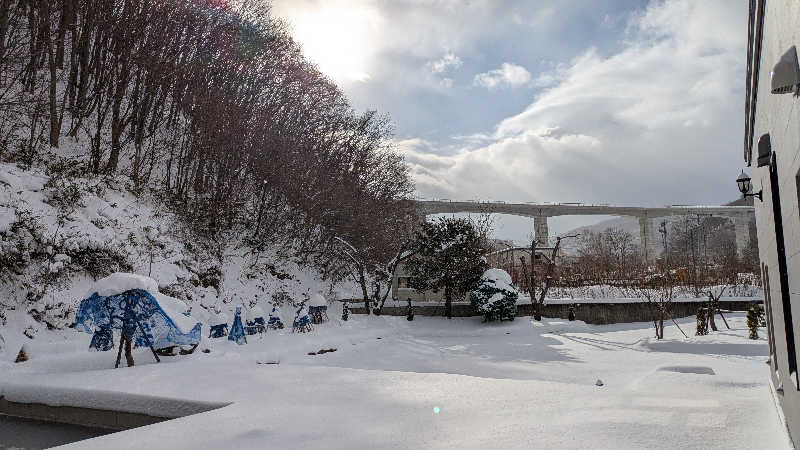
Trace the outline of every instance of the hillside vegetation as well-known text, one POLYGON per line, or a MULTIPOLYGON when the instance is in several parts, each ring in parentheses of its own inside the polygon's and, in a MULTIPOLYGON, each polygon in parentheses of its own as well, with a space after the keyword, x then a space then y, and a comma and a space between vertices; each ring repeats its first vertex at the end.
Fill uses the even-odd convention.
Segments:
POLYGON ((284 22, 271 16, 267 2, 211 0, 7 0, 0 3, 0 220, 0 325, 11 311, 26 311, 36 322, 59 328, 67 322, 70 306, 83 293, 60 297, 52 292, 120 269, 153 275, 164 290, 191 301, 204 294, 228 303, 234 293, 224 288, 235 279, 281 282, 258 289, 276 294, 304 267, 314 271, 314 289, 346 279, 361 283, 363 296, 384 265, 402 250, 414 212, 407 199, 413 191, 406 164, 392 146, 390 120, 374 111, 356 112, 338 87, 305 58, 284 22))

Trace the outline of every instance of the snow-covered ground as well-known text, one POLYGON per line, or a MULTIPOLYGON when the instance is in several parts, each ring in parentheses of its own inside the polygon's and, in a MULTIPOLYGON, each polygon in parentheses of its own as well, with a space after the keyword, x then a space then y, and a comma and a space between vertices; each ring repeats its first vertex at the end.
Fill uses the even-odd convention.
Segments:
MULTIPOLYGON (((685 340, 673 324, 666 327, 666 340, 655 341, 650 323, 595 326, 558 320, 531 322, 527 317, 500 324, 482 324, 479 318, 452 319, 419 316, 411 323, 400 317, 353 316, 343 323, 332 306, 330 322, 317 326, 312 333, 271 332, 261 337, 251 336, 248 345, 238 346, 226 340, 205 340, 195 354, 165 358, 156 365, 147 349, 134 351, 137 367, 113 369, 115 353, 86 351, 91 336, 71 330, 44 332, 28 344, 31 359, 24 363, 0 362, 0 394, 11 400, 101 407, 147 413, 170 404, 179 411, 182 402, 195 401, 230 404, 219 409, 71 444, 73 448, 479 448, 787 448, 789 443, 775 407, 768 379, 766 339, 748 340, 743 313, 727 317, 732 329, 685 340), (330 348, 337 351, 318 355, 307 353, 330 348), (159 397, 160 401, 149 401, 141 395, 159 397)), ((693 317, 678 321, 687 333, 694 334, 693 317)))

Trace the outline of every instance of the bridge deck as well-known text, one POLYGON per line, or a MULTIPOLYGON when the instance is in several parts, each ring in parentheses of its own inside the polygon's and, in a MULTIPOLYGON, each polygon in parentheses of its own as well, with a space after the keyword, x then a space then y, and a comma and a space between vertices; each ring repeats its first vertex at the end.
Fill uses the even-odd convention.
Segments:
POLYGON ((543 204, 459 201, 429 200, 417 200, 416 202, 422 209, 426 215, 441 213, 490 213, 505 214, 529 217, 547 217, 567 215, 592 215, 629 216, 643 218, 652 218, 679 215, 702 215, 732 217, 751 217, 754 213, 754 208, 750 206, 682 206, 646 207, 604 205, 564 204, 543 204))

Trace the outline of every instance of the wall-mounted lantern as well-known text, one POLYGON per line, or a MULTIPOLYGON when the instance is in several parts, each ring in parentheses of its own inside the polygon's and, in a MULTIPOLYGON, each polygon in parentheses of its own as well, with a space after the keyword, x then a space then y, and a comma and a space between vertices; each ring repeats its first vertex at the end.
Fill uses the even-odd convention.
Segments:
POLYGON ((757 193, 750 193, 752 187, 751 183, 751 179, 743 170, 739 176, 736 181, 738 186, 739 191, 743 194, 743 198, 750 197, 756 197, 763 202, 763 190, 761 190, 757 193))
POLYGON ((792 46, 783 54, 778 62, 774 67, 771 73, 771 92, 774 94, 797 93, 800 88, 800 69, 798 66, 798 60, 795 46, 792 46))

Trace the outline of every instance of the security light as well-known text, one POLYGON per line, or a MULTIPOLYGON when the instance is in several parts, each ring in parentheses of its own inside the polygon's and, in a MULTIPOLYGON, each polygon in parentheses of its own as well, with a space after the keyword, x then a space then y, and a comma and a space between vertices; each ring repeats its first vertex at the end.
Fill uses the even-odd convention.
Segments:
POLYGON ((798 87, 800 87, 800 68, 798 68, 798 61, 795 46, 791 46, 782 56, 771 72, 771 91, 773 94, 798 93, 798 87))
POLYGON ((763 202, 762 194, 763 190, 760 190, 757 194, 749 193, 752 187, 751 183, 751 179, 743 170, 739 176, 736 181, 738 186, 739 191, 743 194, 743 198, 750 197, 748 196, 756 197, 763 202))

